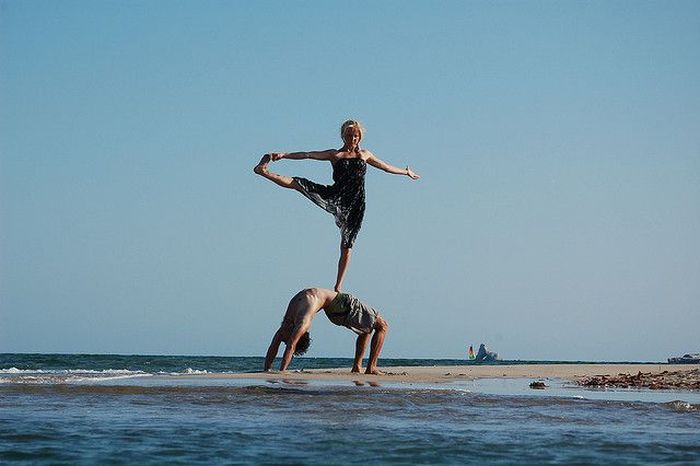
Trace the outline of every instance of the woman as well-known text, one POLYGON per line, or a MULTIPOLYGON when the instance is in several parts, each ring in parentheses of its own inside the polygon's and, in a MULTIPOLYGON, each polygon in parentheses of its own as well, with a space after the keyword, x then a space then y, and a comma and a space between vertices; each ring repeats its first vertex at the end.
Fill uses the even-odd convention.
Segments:
POLYGON ((367 164, 392 174, 405 175, 415 180, 421 178, 408 167, 400 169, 382 161, 369 151, 358 147, 363 135, 363 129, 359 122, 348 119, 341 127, 342 148, 337 150, 333 149, 322 151, 283 153, 282 152, 265 154, 253 171, 285 188, 294 189, 300 192, 312 201, 330 213, 334 215, 336 224, 341 230, 341 250, 335 287, 335 291, 340 292, 349 263, 354 242, 361 227, 365 208, 365 196, 364 181, 367 164), (283 159, 299 160, 304 159, 326 160, 330 162, 333 168, 333 185, 327 186, 318 184, 301 177, 289 177, 270 172, 268 168, 269 162, 283 159))

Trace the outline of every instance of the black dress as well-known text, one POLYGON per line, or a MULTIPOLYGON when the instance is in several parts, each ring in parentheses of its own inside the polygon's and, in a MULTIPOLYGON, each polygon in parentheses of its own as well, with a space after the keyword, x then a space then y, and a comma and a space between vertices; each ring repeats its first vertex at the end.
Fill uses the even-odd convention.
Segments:
POLYGON ((364 182, 366 170, 366 162, 359 157, 340 159, 333 164, 333 185, 328 186, 318 184, 301 177, 294 177, 301 188, 301 193, 323 209, 334 215, 336 224, 341 229, 342 248, 352 248, 361 227, 365 209, 365 189, 364 182))

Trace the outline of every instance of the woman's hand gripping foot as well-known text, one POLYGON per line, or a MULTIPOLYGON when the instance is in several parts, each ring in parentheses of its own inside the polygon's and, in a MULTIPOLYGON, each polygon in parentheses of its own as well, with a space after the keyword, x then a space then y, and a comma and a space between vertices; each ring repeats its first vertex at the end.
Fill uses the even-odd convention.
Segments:
POLYGON ((271 158, 270 154, 264 154, 259 163, 255 166, 253 170, 256 174, 260 175, 264 175, 267 171, 267 166, 271 160, 271 158))

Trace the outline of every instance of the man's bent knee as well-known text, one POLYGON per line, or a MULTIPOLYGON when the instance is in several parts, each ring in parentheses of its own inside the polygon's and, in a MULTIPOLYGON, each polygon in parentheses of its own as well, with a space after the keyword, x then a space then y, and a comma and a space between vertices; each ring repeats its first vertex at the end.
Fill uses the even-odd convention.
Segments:
POLYGON ((388 322, 383 318, 382 317, 378 317, 376 321, 375 327, 376 331, 385 332, 387 332, 389 328, 388 322))

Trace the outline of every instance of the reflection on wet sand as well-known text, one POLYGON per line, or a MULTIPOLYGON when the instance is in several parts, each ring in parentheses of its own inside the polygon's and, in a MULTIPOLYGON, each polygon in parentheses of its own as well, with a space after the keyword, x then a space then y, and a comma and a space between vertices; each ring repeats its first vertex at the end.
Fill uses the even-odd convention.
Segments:
POLYGON ((374 381, 369 381, 353 380, 353 383, 357 386, 363 386, 366 384, 372 387, 381 387, 381 386, 378 382, 374 381))
POLYGON ((281 381, 286 384, 293 385, 308 385, 310 381, 305 380, 295 379, 282 379, 281 381))
POLYGON ((276 384, 281 383, 291 385, 309 385, 309 381, 300 379, 291 379, 287 378, 289 379, 266 379, 266 382, 272 384, 276 384))

